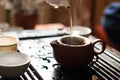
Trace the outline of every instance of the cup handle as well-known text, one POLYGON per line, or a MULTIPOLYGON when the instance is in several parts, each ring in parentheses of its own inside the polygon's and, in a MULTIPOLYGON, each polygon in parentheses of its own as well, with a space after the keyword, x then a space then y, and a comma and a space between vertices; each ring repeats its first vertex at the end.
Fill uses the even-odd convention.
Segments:
POLYGON ((94 51, 96 54, 100 54, 103 53, 106 48, 106 46, 105 41, 104 43, 101 39, 97 39, 92 42, 93 46, 93 48, 95 48, 95 45, 98 43, 101 43, 98 45, 102 48, 100 50, 98 46, 98 49, 100 51, 97 51, 94 49, 94 51))
POLYGON ((105 42, 100 39, 97 39, 92 42, 94 50, 94 55, 93 62, 96 62, 98 59, 98 55, 102 53, 103 53, 106 48, 106 46, 105 42), (96 45, 98 44, 96 43, 101 43, 97 45, 101 45, 100 46, 100 50, 99 47, 97 52, 95 49, 95 45, 96 45))

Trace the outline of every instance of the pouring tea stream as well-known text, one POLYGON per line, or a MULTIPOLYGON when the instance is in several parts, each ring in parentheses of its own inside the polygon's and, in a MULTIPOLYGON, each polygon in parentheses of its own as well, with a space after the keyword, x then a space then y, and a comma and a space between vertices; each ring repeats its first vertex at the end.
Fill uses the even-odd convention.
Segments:
MULTIPOLYGON (((73 18, 74 16, 77 16, 72 13, 72 12, 75 12, 76 15, 76 10, 73 9, 74 6, 74 3, 71 0, 45 0, 49 5, 53 6, 54 8, 56 8, 56 9, 60 7, 65 7, 69 14, 68 15, 69 15, 70 28, 69 28, 70 30, 69 30, 71 35, 73 35, 75 33, 73 32, 73 28, 74 26, 73 25, 74 23, 73 23, 73 18), (72 9, 73 9, 73 10, 72 9)), ((80 22, 82 23, 82 17, 83 15, 82 16, 83 0, 81 0, 78 2, 79 4, 78 4, 79 5, 80 13, 81 13, 80 15, 80 20, 81 20, 80 22)), ((76 24, 75 24, 76 27, 76 24)), ((75 5, 76 5, 76 4, 75 5)), ((76 17, 75 17, 76 18, 76 17)), ((76 21, 76 20, 75 20, 76 21)))

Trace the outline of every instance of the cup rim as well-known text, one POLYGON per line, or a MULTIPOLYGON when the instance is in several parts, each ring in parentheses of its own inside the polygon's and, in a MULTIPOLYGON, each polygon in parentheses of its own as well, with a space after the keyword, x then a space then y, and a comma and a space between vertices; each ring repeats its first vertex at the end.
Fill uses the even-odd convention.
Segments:
POLYGON ((83 36, 73 35, 65 35, 67 36, 63 36, 58 39, 57 42, 61 45, 73 47, 79 47, 89 45, 91 43, 89 39, 83 36), (61 43, 61 39, 68 37, 72 37, 70 36, 75 37, 81 38, 85 40, 85 44, 79 45, 72 45, 66 44, 62 42, 61 43))
POLYGON ((12 38, 10 39, 15 39, 15 42, 8 44, 0 44, 0 46, 8 46, 16 44, 20 41, 19 40, 16 36, 8 35, 0 35, 0 39, 2 37, 12 38))
POLYGON ((2 66, 2 67, 17 67, 17 66, 22 66, 27 64, 30 63, 31 60, 30 60, 30 56, 24 53, 20 53, 20 52, 0 52, 0 54, 1 56, 6 56, 6 58, 11 57, 13 58, 14 57, 14 59, 20 59, 21 58, 21 59, 24 59, 25 60, 18 63, 15 63, 14 64, 12 63, 12 64, 6 64, 6 63, 3 63, 3 60, 2 63, 0 63, 0 66, 2 66), (15 57, 14 56, 15 56, 15 57), (18 56, 18 57, 17 56, 18 56), (17 57, 17 58, 16 58, 17 57))

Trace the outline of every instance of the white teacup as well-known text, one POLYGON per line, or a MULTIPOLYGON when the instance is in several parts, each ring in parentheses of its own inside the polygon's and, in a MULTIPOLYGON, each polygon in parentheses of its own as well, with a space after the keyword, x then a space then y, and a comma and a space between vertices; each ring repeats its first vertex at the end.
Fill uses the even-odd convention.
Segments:
MULTIPOLYGON (((0 52, 0 75, 2 75, 4 77, 10 78, 15 78, 23 74, 27 69, 30 63, 30 59, 29 55, 28 55, 24 53, 14 52, 0 52)), ((9 79, 11 80, 13 79, 9 79)))
MULTIPOLYGON (((86 37, 90 37, 89 36, 92 32, 92 31, 89 27, 83 26, 73 26, 72 29, 72 35, 78 35, 86 37)), ((71 34, 70 31, 71 33, 70 28, 71 27, 66 27, 65 26, 64 31, 66 34, 71 34)))
POLYGON ((0 52, 16 52, 17 51, 17 47, 19 39, 17 37, 13 36, 4 35, 0 35, 0 52))

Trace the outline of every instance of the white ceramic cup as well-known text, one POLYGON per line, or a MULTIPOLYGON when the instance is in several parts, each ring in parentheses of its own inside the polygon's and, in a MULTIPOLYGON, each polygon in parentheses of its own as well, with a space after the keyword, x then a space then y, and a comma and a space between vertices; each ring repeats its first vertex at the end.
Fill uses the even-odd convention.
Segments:
MULTIPOLYGON (((0 75, 1 75, 8 78, 13 78, 17 77, 23 74, 27 69, 30 63, 30 56, 24 53, 14 52, 0 52, 0 75)), ((9 79, 11 80, 13 79, 9 79)))
POLYGON ((0 52, 16 52, 17 51, 17 47, 19 40, 17 37, 8 35, 0 35, 0 52))
MULTIPOLYGON (((90 37, 89 36, 92 32, 91 28, 84 26, 73 26, 72 29, 72 35, 78 35, 86 37, 90 37)), ((65 27, 64 30, 65 33, 67 34, 71 34, 70 27, 65 27)))

